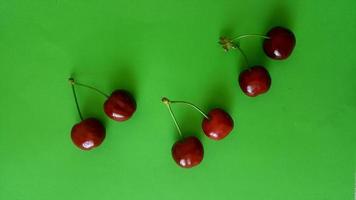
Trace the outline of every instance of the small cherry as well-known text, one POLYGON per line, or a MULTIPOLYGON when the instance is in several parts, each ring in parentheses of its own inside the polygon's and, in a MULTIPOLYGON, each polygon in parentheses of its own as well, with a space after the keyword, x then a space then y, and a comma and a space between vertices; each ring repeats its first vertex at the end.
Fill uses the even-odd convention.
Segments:
POLYGON ((74 97, 78 113, 81 120, 81 121, 73 126, 71 132, 71 138, 74 144, 79 148, 83 150, 90 150, 97 147, 102 143, 105 138, 106 135, 105 131, 105 127, 102 125, 100 121, 94 118, 91 118, 83 119, 79 106, 76 93, 75 90, 74 83, 74 79, 70 78, 69 81, 71 83, 74 97))
POLYGON ((178 165, 183 168, 190 168, 194 167, 198 165, 202 162, 204 155, 204 149, 202 144, 198 138, 194 136, 185 137, 185 139, 183 136, 174 114, 172 110, 170 105, 170 101, 166 98, 162 98, 162 102, 166 105, 169 111, 177 129, 181 139, 175 142, 171 150, 172 156, 174 160, 177 164, 178 165))
POLYGON ((131 118, 135 112, 136 110, 136 102, 132 95, 127 91, 125 90, 119 89, 114 91, 110 96, 103 92, 95 88, 88 85, 76 82, 75 83, 73 79, 73 84, 88 88, 93 90, 99 93, 107 98, 107 99, 104 104, 104 112, 105 112, 107 116, 116 121, 122 122, 127 120, 131 118))
POLYGON ((83 120, 79 123, 73 126, 72 130, 71 131, 71 138, 74 144, 79 148, 83 150, 90 150, 94 148, 99 146, 103 141, 105 139, 105 135, 106 135, 104 126, 102 125, 100 121, 94 118, 88 118, 84 120, 83 120))
POLYGON ((264 39, 263 47, 264 51, 268 57, 273 58, 271 59, 282 60, 288 58, 291 54, 295 46, 296 42, 295 36, 294 36, 293 32, 288 29, 281 27, 273 27, 267 34, 268 39, 264 39))
POLYGON ((183 104, 191 107, 198 111, 200 114, 204 116, 204 118, 202 122, 202 128, 206 136, 214 140, 220 140, 226 137, 232 130, 234 126, 234 124, 233 120, 229 114, 222 109, 220 108, 215 108, 211 110, 210 110, 208 114, 206 114, 197 106, 189 102, 183 101, 172 101, 167 98, 163 98, 171 104, 183 104))
POLYGON ((234 124, 233 120, 229 114, 223 110, 219 108, 216 108, 211 110, 208 114, 209 118, 204 118, 203 122, 202 123, 202 128, 205 134, 205 135, 214 140, 220 140, 224 138, 233 130, 234 124))
POLYGON ((245 94, 251 97, 254 97, 267 92, 269 89, 271 85, 271 79, 269 73, 264 67, 260 66, 254 66, 248 69, 247 69, 240 73, 239 78, 239 83, 240 87, 245 94))
MULTIPOLYGON (((266 68, 262 66, 253 66, 241 72, 239 76, 239 85, 242 90, 247 96, 254 97, 267 92, 271 85, 271 78, 266 68)), ((247 66, 250 66, 246 55, 242 49, 240 48, 240 44, 237 42, 233 42, 236 40, 238 41, 243 38, 248 37, 259 37, 264 38, 268 41, 269 37, 261 35, 245 35, 230 39, 221 36, 219 44, 220 43, 226 52, 231 49, 238 49, 244 58, 247 66)))
POLYGON ((173 158, 178 165, 184 168, 191 168, 200 164, 203 159, 204 153, 203 145, 202 144, 198 138, 194 136, 190 136, 183 139, 179 140, 175 143, 174 144, 172 148, 172 154, 173 158))
POLYGON ((111 95, 106 101, 104 104, 104 110, 107 116, 108 116, 112 119, 118 121, 125 121, 131 118, 134 113, 136 110, 136 102, 132 95, 127 91, 125 90, 115 90, 111 95))

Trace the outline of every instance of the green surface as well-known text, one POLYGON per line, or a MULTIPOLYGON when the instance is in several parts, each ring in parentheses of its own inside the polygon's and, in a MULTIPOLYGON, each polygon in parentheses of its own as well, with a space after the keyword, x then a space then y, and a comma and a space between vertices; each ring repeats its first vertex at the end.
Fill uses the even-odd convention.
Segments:
POLYGON ((0 4, 0 106, 0 200, 70 200, 74 199, 101 200, 123 199, 132 200, 147 199, 264 200, 353 200, 354 181, 356 96, 356 46, 356 16, 354 0, 332 1, 314 0, 288 1, 270 0, 235 1, 159 0, 118 0, 50 0, 2 0, 0 4), (224 53, 217 43, 219 35, 231 36, 252 33, 264 33, 273 25, 282 25, 294 30, 298 43, 290 59, 280 62, 267 59, 262 52, 260 39, 244 40, 242 44, 252 64, 264 64, 269 70, 273 79, 270 93, 256 98, 250 98, 242 94, 236 82, 243 61, 237 52, 224 53), (71 89, 66 79, 72 74, 83 83, 94 85, 108 93, 117 88, 124 88, 133 92, 138 102, 138 109, 131 121, 119 123, 106 119, 102 109, 104 98, 83 88, 77 89, 84 116, 96 116, 105 122, 108 136, 101 147, 87 153, 74 147, 69 137, 71 128, 78 120, 71 89), (177 134, 166 107, 159 102, 162 96, 194 102, 205 110, 217 106, 224 108, 232 114, 236 124, 234 131, 223 141, 215 142, 203 137, 200 127, 201 116, 190 109, 174 105, 174 109, 185 134, 194 134, 200 136, 205 147, 205 156, 201 165, 191 170, 182 169, 176 166, 171 157, 170 150, 177 134))

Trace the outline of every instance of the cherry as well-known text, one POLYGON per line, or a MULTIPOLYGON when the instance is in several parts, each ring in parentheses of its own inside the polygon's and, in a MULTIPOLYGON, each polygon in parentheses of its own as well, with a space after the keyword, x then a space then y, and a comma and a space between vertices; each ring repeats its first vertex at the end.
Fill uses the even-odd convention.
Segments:
POLYGON ((210 110, 208 114, 205 114, 200 108, 193 104, 189 102, 183 101, 172 101, 167 98, 164 98, 164 101, 168 102, 170 104, 183 104, 191 107, 198 111, 200 114, 204 116, 204 118, 202 122, 202 128, 205 134, 205 135, 214 140, 220 140, 226 137, 232 130, 234 126, 234 124, 233 120, 229 114, 222 109, 220 108, 215 108, 211 110, 210 110))
POLYGON ((104 110, 107 116, 108 116, 112 119, 118 121, 125 121, 131 118, 132 116, 136 110, 136 103, 134 99, 130 93, 128 91, 124 90, 115 90, 111 95, 106 101, 104 104, 104 110))
POLYGON ((271 59, 282 60, 288 58, 291 54, 295 46, 296 42, 295 36, 294 36, 293 32, 285 28, 281 27, 273 27, 267 34, 268 39, 264 39, 263 47, 264 51, 268 57, 273 58, 271 59))
POLYGON ((71 132, 71 138, 74 144, 79 148, 83 150, 90 150, 94 148, 99 146, 103 141, 105 138, 106 133, 105 132, 105 128, 101 123, 100 121, 94 118, 88 118, 84 120, 81 113, 78 102, 76 92, 75 93, 74 81, 73 79, 69 79, 70 82, 72 86, 72 89, 76 105, 77 110, 81 121, 73 126, 71 132))
POLYGON ((264 93, 268 91, 271 85, 271 79, 269 73, 264 67, 260 66, 254 66, 248 69, 247 69, 240 73, 239 78, 239 83, 240 87, 245 94, 251 97, 254 97, 264 93))
POLYGON ((202 123, 202 128, 206 136, 207 136, 212 139, 216 140, 220 140, 226 137, 232 130, 234 126, 234 124, 233 120, 229 114, 223 110, 219 108, 216 108, 211 110, 208 114, 208 118, 204 118, 203 122, 202 123))
POLYGON ((83 120, 75 125, 73 127, 71 131, 71 138, 74 144, 79 148, 83 150, 90 150, 98 146, 102 143, 105 138, 105 129, 101 122, 94 118, 90 118, 83 120))
POLYGON ((162 98, 162 102, 166 105, 173 120, 176 127, 181 138, 180 140, 176 141, 173 145, 171 150, 172 156, 177 165, 178 165, 183 168, 190 168, 194 167, 198 165, 202 162, 204 155, 204 149, 202 144, 199 139, 194 136, 185 137, 185 139, 183 136, 180 128, 178 124, 175 116, 172 110, 170 105, 171 101, 166 98, 162 98))
POLYGON ((110 96, 103 92, 93 87, 80 83, 74 81, 74 79, 71 79, 72 83, 73 84, 88 88, 93 90, 99 93, 107 98, 103 106, 105 114, 110 118, 116 121, 120 122, 125 121, 131 118, 135 112, 136 110, 136 102, 132 95, 128 91, 120 89, 119 90, 115 90, 110 96))
MULTIPOLYGON (((268 91, 270 87, 271 83, 271 78, 268 71, 264 67, 260 66, 254 66, 247 69, 240 73, 239 78, 239 83, 240 87, 245 94, 251 97, 255 97, 268 91)), ((250 66, 246 55, 240 46, 239 42, 234 42, 246 37, 260 37, 269 40, 269 37, 266 36, 253 34, 254 35, 245 35, 233 38, 234 39, 229 39, 225 37, 221 37, 219 43, 221 44, 225 51, 227 51, 231 49, 235 49, 239 50, 243 57, 245 61, 247 66, 250 66)))
POLYGON ((199 139, 193 136, 190 136, 177 141, 173 146, 172 149, 172 154, 173 158, 178 165, 184 168, 191 168, 199 164, 203 160, 204 152, 203 146, 199 139))

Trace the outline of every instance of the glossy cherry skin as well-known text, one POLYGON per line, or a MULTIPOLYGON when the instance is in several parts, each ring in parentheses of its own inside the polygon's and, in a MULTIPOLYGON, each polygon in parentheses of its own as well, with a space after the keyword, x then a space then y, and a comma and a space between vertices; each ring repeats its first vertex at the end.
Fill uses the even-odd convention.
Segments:
POLYGON ((202 123, 202 128, 205 134, 205 135, 214 140, 220 140, 226 137, 232 130, 234 126, 234 124, 233 120, 229 114, 223 110, 219 108, 216 108, 211 110, 208 114, 209 119, 205 118, 204 119, 202 123))
POLYGON ((265 39, 263 45, 264 52, 265 52, 267 56, 273 59, 280 60, 282 60, 288 58, 291 54, 295 46, 296 42, 295 36, 294 36, 293 32, 285 28, 281 27, 274 27, 268 32, 266 36, 270 38, 269 39, 265 39))
POLYGON ((83 150, 90 150, 94 148, 99 146, 103 141, 104 140, 106 135, 105 131, 105 127, 101 124, 101 122, 94 118, 89 118, 84 120, 73 126, 72 130, 71 131, 71 138, 74 144, 79 148, 83 150))
POLYGON ((248 69, 247 69, 240 73, 239 78, 239 83, 240 87, 245 94, 251 97, 254 97, 264 93, 268 91, 271 85, 271 79, 269 73, 264 67, 260 66, 254 66, 248 69))
POLYGON ((130 119, 136 110, 136 102, 132 95, 127 91, 125 90, 115 90, 111 95, 106 101, 104 104, 104 110, 107 116, 114 120, 121 122, 130 119))
POLYGON ((183 168, 191 168, 201 163, 202 159, 203 161, 204 151, 203 146, 199 139, 193 136, 191 136, 180 140, 175 143, 172 148, 172 154, 173 158, 178 165, 183 168))

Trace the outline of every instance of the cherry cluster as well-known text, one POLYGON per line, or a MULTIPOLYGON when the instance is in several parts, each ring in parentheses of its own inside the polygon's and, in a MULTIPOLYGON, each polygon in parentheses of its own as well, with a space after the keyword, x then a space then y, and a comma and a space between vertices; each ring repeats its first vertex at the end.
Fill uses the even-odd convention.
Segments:
POLYGON ((204 149, 202 144, 198 138, 194 136, 184 137, 178 124, 175 116, 171 108, 171 104, 183 104, 189 106, 193 108, 202 114, 203 118, 201 126, 203 131, 205 135, 211 139, 216 140, 220 140, 224 138, 233 130, 234 124, 232 117, 225 111, 220 108, 215 108, 210 110, 208 114, 205 114, 200 108, 193 104, 189 102, 183 101, 172 101, 165 97, 161 100, 167 107, 179 133, 182 138, 173 144, 172 150, 172 154, 173 158, 178 165, 184 168, 190 168, 195 166, 199 164, 203 159, 204 153, 204 149))
MULTIPOLYGON (((249 65, 249 63, 246 55, 240 46, 240 40, 244 38, 251 37, 260 37, 264 39, 263 44, 263 49, 266 55, 271 58, 275 60, 283 60, 288 58, 291 54, 296 44, 296 40, 293 32, 286 28, 282 27, 273 27, 266 35, 262 35, 252 34, 239 36, 234 38, 230 39, 226 37, 221 37, 219 43, 221 44, 225 51, 229 51, 231 49, 236 49, 240 51, 243 56, 245 60, 247 65, 249 65)), ((251 97, 254 97, 267 92, 270 88, 271 84, 271 78, 269 73, 267 69, 263 66, 259 65, 255 65, 241 72, 239 76, 239 83, 240 87, 245 94, 251 97)))
MULTIPOLYGON (((231 133, 234 127, 234 122, 232 117, 227 112, 220 108, 213 108, 207 114, 197 106, 187 101, 174 101, 170 100, 166 97, 162 97, 162 101, 167 107, 181 138, 173 144, 171 152, 174 160, 178 165, 184 168, 191 168, 198 165, 202 162, 204 155, 204 149, 202 143, 197 137, 193 136, 184 137, 171 107, 172 104, 180 104, 191 107, 200 113, 203 117, 201 127, 205 135, 212 140, 221 140, 231 133)), ((106 100, 103 105, 104 112, 110 118, 121 123, 131 118, 136 110, 136 102, 132 95, 128 91, 120 89, 113 91, 110 96, 99 90, 91 86, 76 82, 72 77, 68 80, 71 84, 77 108, 81 121, 73 126, 71 133, 71 138, 74 144, 79 148, 83 150, 90 150, 100 145, 106 137, 105 128, 97 118, 83 118, 79 106, 76 93, 75 86, 82 86, 93 90, 105 96, 106 100)), ((239 43, 240 39, 248 37, 260 37, 264 39, 263 45, 263 49, 267 56, 276 60, 282 60, 288 58, 291 54, 295 46, 296 41, 293 33, 288 29, 281 27, 274 27, 265 35, 259 35, 253 34, 240 36, 230 39, 226 37, 221 37, 219 42, 226 52, 232 49, 238 49, 244 57, 248 66, 247 56, 241 48, 239 43)), ((239 83, 240 87, 245 94, 251 97, 255 97, 268 91, 271 85, 271 78, 267 69, 259 64, 248 68, 240 73, 239 78, 239 83)))
POLYGON ((98 119, 92 117, 84 119, 81 113, 78 102, 75 87, 75 85, 91 89, 99 93, 104 96, 106 100, 103 105, 104 113, 110 118, 118 122, 122 122, 127 120, 131 118, 136 110, 136 102, 132 95, 127 90, 118 89, 112 92, 110 96, 99 90, 91 86, 84 84, 76 82, 73 78, 70 78, 69 81, 72 86, 73 93, 79 115, 81 121, 73 126, 71 133, 71 138, 74 144, 79 148, 83 150, 90 150, 98 146, 102 143, 105 138, 106 134, 105 128, 102 124, 98 119))

